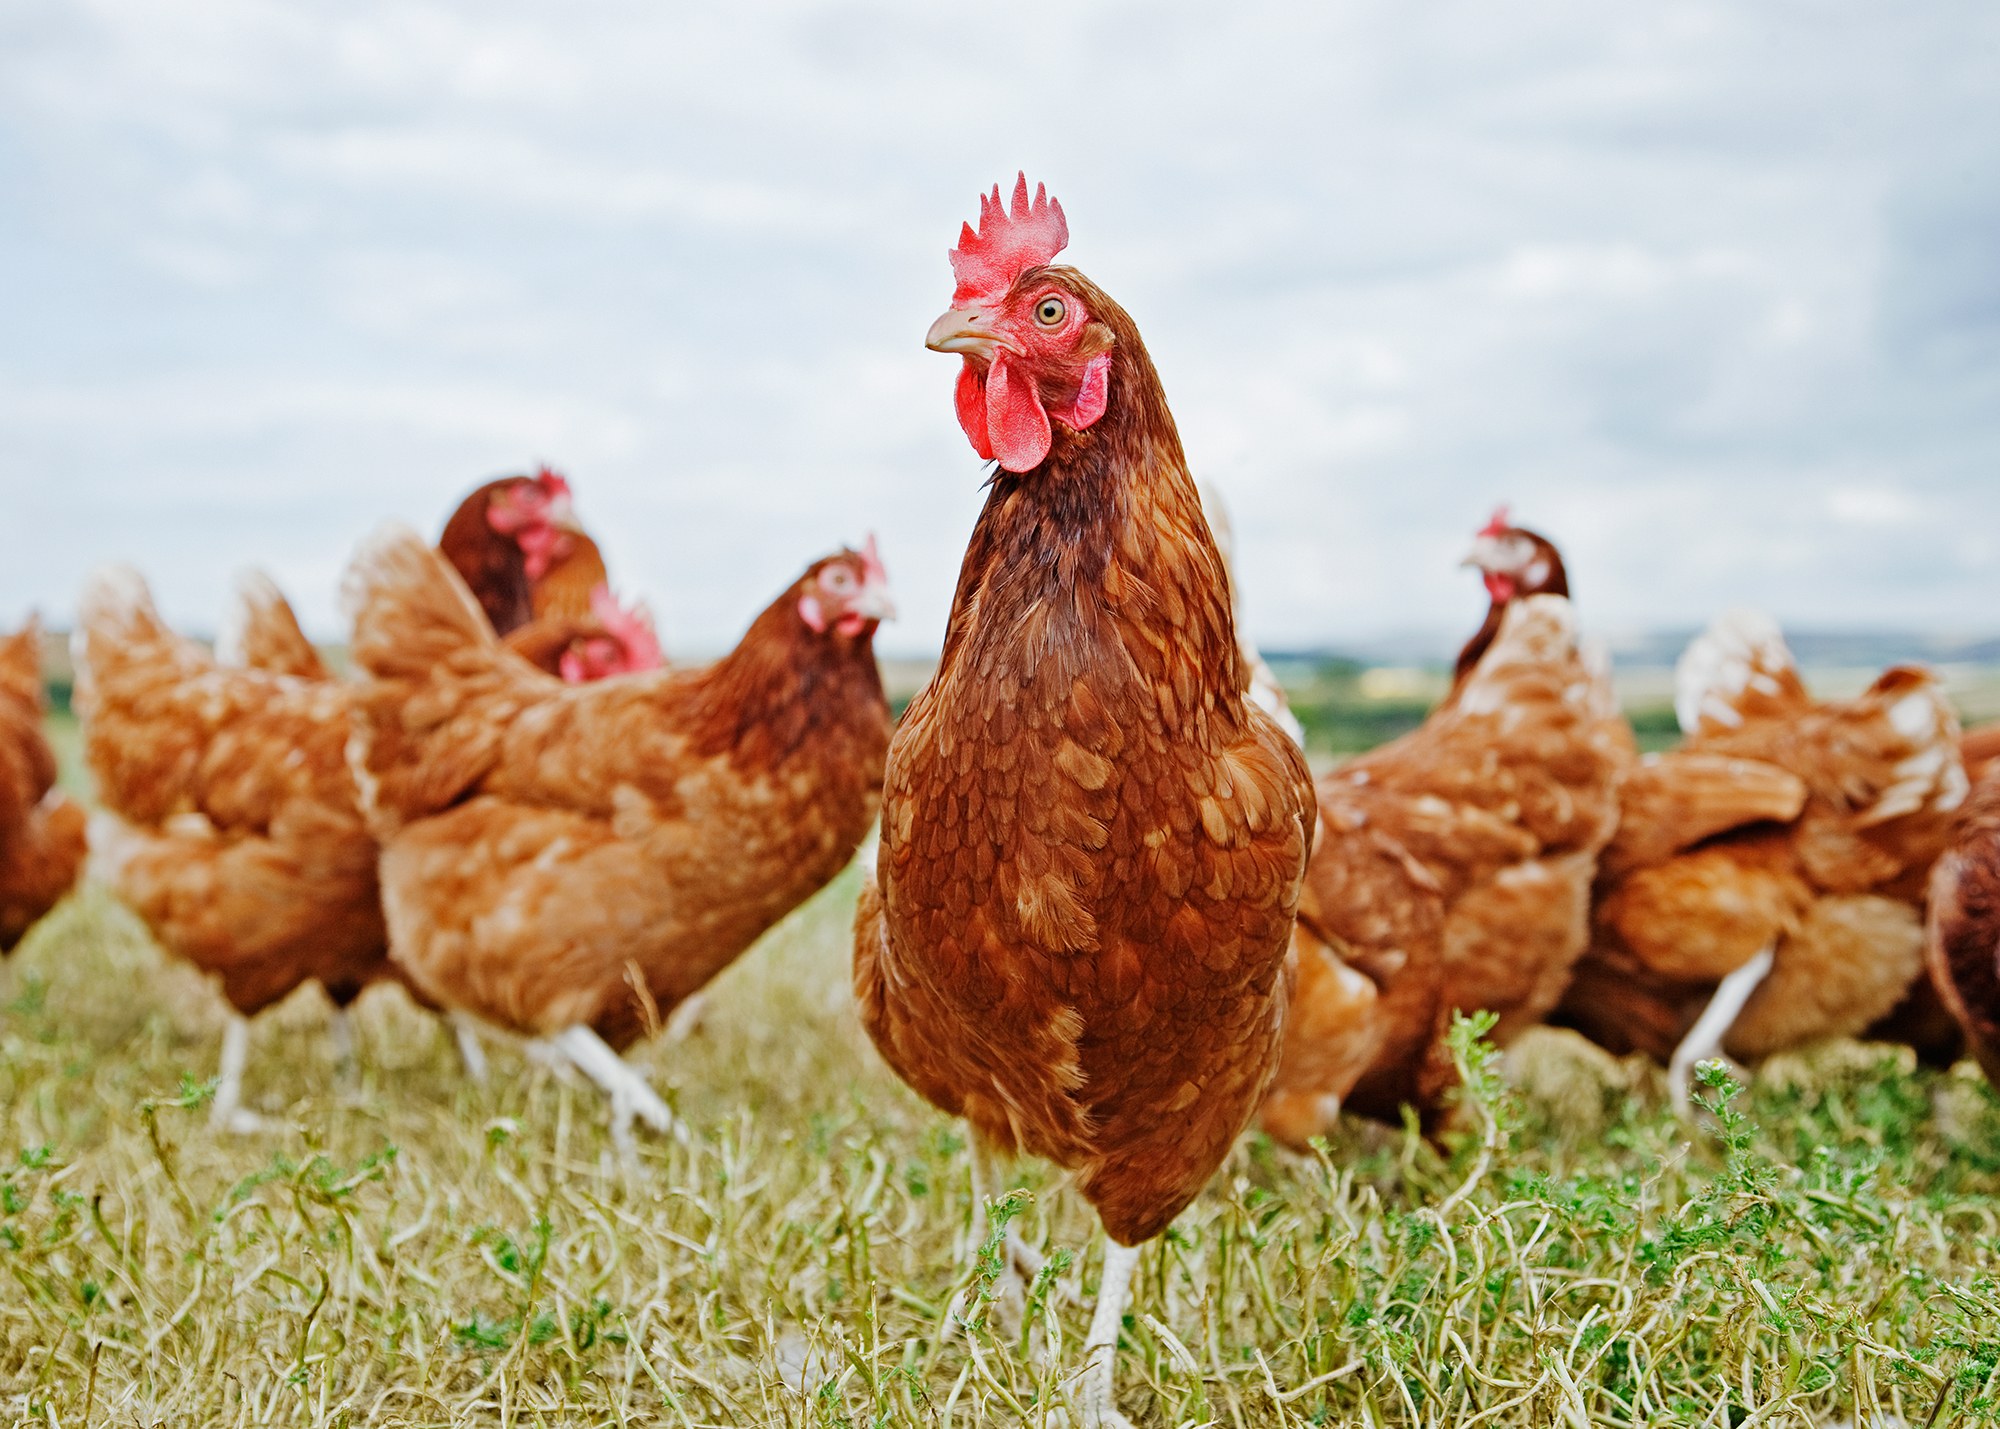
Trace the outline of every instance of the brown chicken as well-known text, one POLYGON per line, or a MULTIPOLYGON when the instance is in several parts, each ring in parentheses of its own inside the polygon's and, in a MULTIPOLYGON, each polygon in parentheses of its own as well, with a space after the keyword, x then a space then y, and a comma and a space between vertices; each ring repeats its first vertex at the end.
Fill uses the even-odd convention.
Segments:
POLYGON ((588 615, 590 592, 607 580, 596 546, 576 523, 568 481, 545 466, 533 476, 511 476, 487 483, 471 492, 449 516, 437 546, 471 589, 495 631, 504 636, 541 614, 588 615), (537 600, 537 586, 551 582, 551 589, 537 600))
POLYGON ((1818 1038, 1858 1034, 1905 1008, 1906 1000, 1924 994, 1921 918, 1924 881, 1948 840, 1967 786, 1958 753, 1956 720, 1933 675, 1914 667, 1894 667, 1854 701, 1813 702, 1774 623, 1742 613, 1722 618, 1691 645, 1677 672, 1677 710, 1688 737, 1677 753, 1645 759, 1627 775, 1625 823, 1604 858, 1589 951, 1557 1018, 1617 1053, 1639 1051, 1670 1063, 1676 1102, 1685 1111, 1687 1078, 1695 1063, 1719 1050, 1750 1060, 1818 1038))
MULTIPOLYGON (((240 1105, 249 1018, 311 980, 322 983, 337 1008, 345 1008, 370 983, 389 974, 376 880, 374 841, 361 818, 346 761, 350 686, 324 677, 228 667, 163 624, 139 575, 114 569, 95 578, 82 595, 74 649, 86 756, 107 813, 92 821, 93 871, 134 908, 166 951, 215 976, 232 1010, 212 1114, 217 1125, 249 1130, 260 1123, 240 1105)), ((300 670, 309 650, 276 589, 264 580, 245 587, 244 653, 300 670)))
POLYGON ((1114 1406, 1113 1356, 1138 1245, 1162 1231, 1205 1185, 1260 1102, 1276 1063, 1286 1002, 1286 950, 1313 821, 1308 773, 1296 744, 1243 694, 1248 682, 1233 627, 1228 584, 1158 378, 1132 318, 1077 270, 1050 263, 1067 241, 1061 208, 1020 181, 1009 209, 995 190, 953 251, 954 306, 930 328, 928 347, 963 356, 957 414, 976 451, 1000 463, 961 570, 940 667, 898 727, 890 762, 876 879, 865 887, 857 916, 855 982, 863 1023, 888 1064, 929 1102, 970 1122, 981 1191, 995 1155, 1028 1151, 1070 1169, 1109 1237, 1079 1396, 1085 1424, 1129 1424, 1114 1406))
POLYGON ((1489 608, 1483 623, 1461 650, 1454 664, 1454 689, 1465 680, 1498 635, 1504 614, 1513 602, 1535 594, 1570 596, 1566 567, 1557 548, 1545 537, 1511 523, 1507 505, 1496 508, 1487 525, 1477 533, 1473 546, 1461 564, 1479 570, 1489 595, 1489 608))
MULTIPOLYGON (((1554 1009, 1588 940, 1590 891, 1600 852, 1618 825, 1618 776, 1631 757, 1630 737, 1603 671, 1579 646, 1571 603, 1559 595, 1517 596, 1508 591, 1476 638, 1483 648, 1448 698, 1420 728, 1327 774, 1319 781, 1320 829, 1298 918, 1299 982, 1281 1070, 1261 1120, 1268 1132, 1295 1148, 1330 1131, 1341 1109, 1394 1121, 1407 1103, 1431 1124, 1454 1078, 1443 1039, 1452 1012, 1493 1011, 1499 1019, 1492 1036, 1503 1044, 1554 1009)), ((1481 552, 1474 552, 1511 561, 1517 552, 1481 552)))
POLYGON ((439 1003, 528 1036, 546 1037, 609 1093, 621 1143, 635 1114, 662 1130, 673 1124, 664 1104, 618 1054, 848 864, 878 810, 889 719, 871 644, 878 621, 894 613, 875 551, 844 551, 814 564, 759 616, 733 653, 711 666, 563 685, 506 652, 452 568, 400 528, 368 543, 350 569, 348 591, 356 616, 354 660, 364 675, 352 758, 382 848, 382 889, 398 965, 439 1003))
POLYGON ((46 702, 42 671, 42 635, 39 622, 31 618, 20 631, 0 639, 0 954, 13 950, 31 927, 71 889, 82 866, 86 851, 86 813, 56 788, 57 762, 43 729, 46 702))
POLYGON ((1944 1000, 1963 1028, 1968 1046, 1995 1087, 2000 1089, 2000 764, 1985 771, 1967 803, 1953 845, 1935 866, 1929 891, 1926 946, 1929 971, 1944 1000))
POLYGON ((1960 743, 1961 755, 1969 779, 1976 781, 1982 777, 1988 768, 2000 763, 2000 723, 1985 725, 1965 732, 1960 743))

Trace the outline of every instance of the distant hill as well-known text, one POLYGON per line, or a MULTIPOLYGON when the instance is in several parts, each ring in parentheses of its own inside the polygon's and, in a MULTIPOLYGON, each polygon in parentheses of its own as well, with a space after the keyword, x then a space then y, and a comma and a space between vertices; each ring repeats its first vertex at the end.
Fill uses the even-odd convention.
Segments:
MULTIPOLYGON (((1787 629, 1786 637, 1802 667, 1882 667, 1898 663, 2000 665, 2000 636, 1945 635, 1910 631, 1855 631, 1787 629)), ((1265 650, 1271 661, 1315 664, 1326 661, 1351 661, 1360 665, 1419 666, 1448 665, 1455 657, 1461 638, 1439 633, 1414 632, 1318 648, 1265 650)), ((1605 637, 1615 660, 1622 665, 1671 667, 1698 631, 1688 628, 1638 632, 1611 632, 1605 637)))

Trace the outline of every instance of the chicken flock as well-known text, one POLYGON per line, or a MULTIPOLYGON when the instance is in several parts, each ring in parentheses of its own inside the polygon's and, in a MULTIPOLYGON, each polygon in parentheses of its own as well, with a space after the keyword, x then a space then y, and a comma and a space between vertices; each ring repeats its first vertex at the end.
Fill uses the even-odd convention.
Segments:
MULTIPOLYGON (((644 608, 620 603, 562 477, 548 470, 482 485, 450 515, 435 546, 396 526, 364 542, 346 577, 353 671, 329 670, 268 578, 244 579, 232 628, 213 651, 167 628, 137 572, 107 569, 84 589, 74 635, 75 699, 98 807, 91 815, 55 787, 35 624, 0 643, 0 951, 11 949, 89 865, 174 956, 211 975, 231 1010, 212 1113, 220 1127, 256 1129, 243 1097, 248 1020, 312 981, 339 1011, 380 981, 447 1017, 470 1076, 484 1076, 482 1037, 509 1033, 601 1086, 621 1145, 636 1123, 678 1134, 671 1110, 619 1053, 683 1015, 715 975, 864 852, 852 978, 861 1023, 888 1065, 921 1096, 970 1127, 975 1188, 990 1198, 1021 1153, 1065 1167, 1107 1232, 1078 1398, 1084 1423, 1120 1426, 1112 1364, 1137 1250, 1193 1201, 1248 1125, 1302 1149, 1348 1114, 1441 1125, 1456 1075, 1445 1037, 1455 1013, 1490 1012, 1497 1043, 1543 1023, 1670 1064, 1677 1101, 1701 1058, 1756 1059, 1835 1034, 1902 1041, 1937 1063, 1969 1053, 2000 1078, 2000 732, 1964 734, 1931 671, 1896 666, 1853 700, 1815 699, 1771 621, 1731 613, 1693 642, 1677 670, 1678 749, 1641 757, 1550 541, 1496 513, 1468 555, 1490 597, 1445 698, 1416 731, 1313 777, 1281 690, 1239 627, 1225 515, 1194 478, 1135 320, 1082 272, 1055 262, 1069 240, 1061 205, 1024 179, 986 195, 949 256, 956 286, 925 344, 960 359, 955 414, 993 480, 962 565, 939 668, 893 728, 872 645, 895 606, 874 540, 816 559, 707 667, 669 666, 644 608)), ((1010 1273, 1031 1276, 1037 1257, 1010 1233, 1010 1273)))

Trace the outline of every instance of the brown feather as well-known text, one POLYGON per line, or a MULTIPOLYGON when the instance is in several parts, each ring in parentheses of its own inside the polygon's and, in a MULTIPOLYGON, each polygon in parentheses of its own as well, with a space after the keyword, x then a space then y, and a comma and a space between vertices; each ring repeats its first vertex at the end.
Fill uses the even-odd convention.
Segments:
POLYGON ((72 887, 85 857, 85 816, 82 809, 55 789, 58 766, 43 729, 45 702, 41 663, 42 637, 39 622, 31 618, 21 630, 0 639, 0 954, 9 951, 72 887))

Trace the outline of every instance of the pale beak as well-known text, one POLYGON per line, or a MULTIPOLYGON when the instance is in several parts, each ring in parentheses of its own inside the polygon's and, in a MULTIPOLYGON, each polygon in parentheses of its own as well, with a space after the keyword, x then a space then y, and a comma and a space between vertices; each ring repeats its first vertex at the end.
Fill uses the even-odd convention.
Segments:
POLYGON ((932 324, 925 338, 926 347, 936 352, 972 355, 989 362, 1004 342, 983 312, 973 308, 958 308, 946 312, 932 324))
POLYGON ((864 587, 849 609, 854 613, 876 621, 893 620, 897 618, 897 608, 886 586, 870 583, 864 587))
POLYGON ((1496 571, 1505 569, 1508 563, 1498 541, 1489 535, 1476 538, 1460 565, 1485 571, 1496 571))

